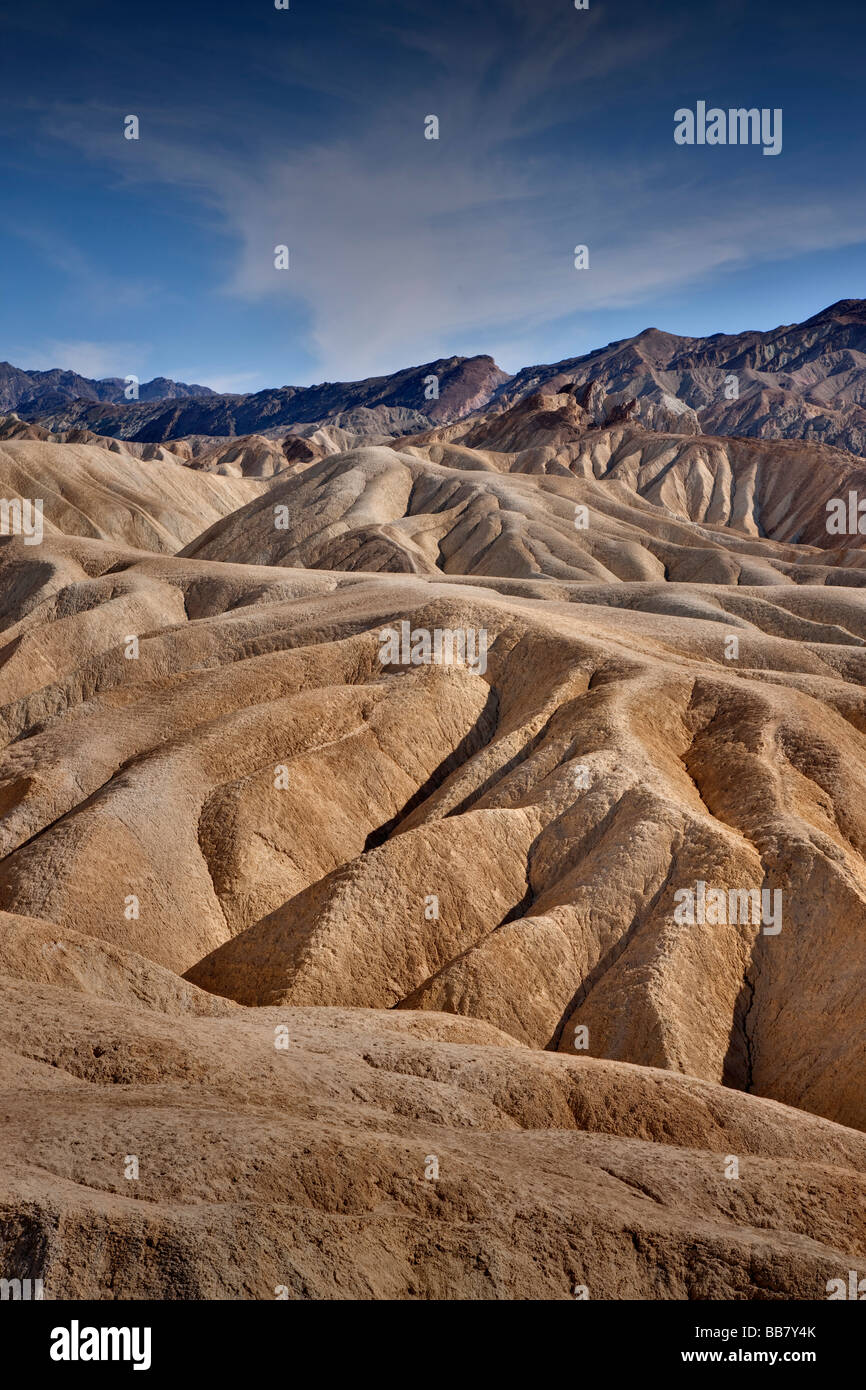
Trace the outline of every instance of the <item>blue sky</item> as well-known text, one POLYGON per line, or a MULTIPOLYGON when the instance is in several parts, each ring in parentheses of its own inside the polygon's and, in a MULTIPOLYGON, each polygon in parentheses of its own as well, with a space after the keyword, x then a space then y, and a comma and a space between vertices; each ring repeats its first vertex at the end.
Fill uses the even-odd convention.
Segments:
POLYGON ((293 0, 287 12, 267 0, 130 5, 100 0, 49 1, 0 20, 0 161, 4 192, 0 208, 0 356, 24 367, 64 366, 91 376, 164 375, 234 391, 362 377, 456 353, 491 352, 506 370, 582 353, 652 325, 685 335, 768 327, 807 317, 835 299, 866 295, 866 203, 862 77, 866 20, 858 3, 590 0, 589 11, 575 11, 572 0, 293 0), (681 147, 673 142, 674 112, 701 99, 712 105, 783 108, 783 153, 772 159, 754 147, 681 147), (273 247, 290 246, 291 269, 275 271, 273 247), (590 246, 590 269, 574 270, 573 247, 590 246), (122 138, 127 114, 140 117, 140 140, 122 138), (440 140, 424 140, 424 118, 439 116, 440 140))

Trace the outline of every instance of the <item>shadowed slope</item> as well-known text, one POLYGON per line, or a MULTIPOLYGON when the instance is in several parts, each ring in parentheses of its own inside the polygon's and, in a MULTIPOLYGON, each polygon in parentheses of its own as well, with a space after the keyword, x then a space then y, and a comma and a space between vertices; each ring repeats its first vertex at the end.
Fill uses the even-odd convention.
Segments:
POLYGON ((16 540, 0 550, 15 577, 0 660, 0 723, 7 745, 0 766, 0 905, 126 947, 239 1001, 444 1009, 483 1018, 535 1047, 573 1049, 576 1024, 589 1026, 591 1054, 661 1066, 751 1089, 850 1123, 862 1123, 862 920, 866 895, 864 798, 866 617, 858 589, 560 585, 556 601, 523 596, 510 580, 476 584, 415 577, 262 570, 119 554, 95 542, 64 542, 62 590, 16 540), (675 892, 701 881, 727 889, 782 889, 783 931, 770 937, 753 921, 727 926, 677 924, 675 892), (485 671, 466 665, 382 665, 382 631, 407 619, 415 629, 487 632, 485 671), (156 619, 141 631, 138 660, 123 655, 133 604, 156 619), (726 656, 731 635, 740 641, 737 659, 726 656))
MULTIPOLYGON (((551 440, 525 447, 514 437, 498 438, 494 419, 494 447, 473 447, 432 436, 396 447, 363 448, 327 458, 285 478, 278 477, 267 494, 211 527, 182 550, 185 557, 230 562, 383 572, 605 581, 663 581, 725 584, 864 583, 864 556, 857 537, 827 535, 827 502, 859 487, 866 498, 866 470, 850 457, 832 450, 797 453, 797 446, 650 434, 626 425, 586 434, 575 431, 567 421, 551 440)), ((538 410, 532 413, 530 437, 538 438, 538 410)))

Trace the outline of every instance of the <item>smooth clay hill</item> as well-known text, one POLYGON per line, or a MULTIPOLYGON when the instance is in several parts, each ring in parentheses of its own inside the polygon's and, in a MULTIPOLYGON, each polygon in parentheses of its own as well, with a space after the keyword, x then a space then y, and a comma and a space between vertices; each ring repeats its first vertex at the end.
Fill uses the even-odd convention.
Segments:
POLYGON ((827 447, 645 433, 627 419, 595 427, 568 392, 398 443, 292 464, 270 479, 225 478, 98 445, 19 439, 0 444, 5 494, 52 497, 43 544, 0 540, 0 930, 3 1276, 43 1278, 46 1298, 466 1298, 825 1299, 828 1280, 866 1273, 866 1107, 863 1094, 866 928, 866 573, 856 538, 829 538, 820 523, 827 497, 858 483, 860 461, 827 447), (758 913, 686 914, 682 902, 722 889, 725 903, 758 902, 758 913))

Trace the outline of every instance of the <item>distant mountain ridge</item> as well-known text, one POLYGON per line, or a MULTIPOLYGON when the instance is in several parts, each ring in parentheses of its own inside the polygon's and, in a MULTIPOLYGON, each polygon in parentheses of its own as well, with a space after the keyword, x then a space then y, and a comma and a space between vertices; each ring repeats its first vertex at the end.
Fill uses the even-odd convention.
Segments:
POLYGON ((315 386, 270 388, 251 395, 215 395, 133 403, 84 400, 66 401, 47 411, 14 407, 18 413, 53 430, 86 428, 100 434, 143 442, 154 442, 194 435, 232 436, 288 430, 299 425, 318 426, 360 409, 369 412, 368 418, 357 422, 358 433, 390 436, 424 430, 435 424, 455 421, 486 405, 508 377, 488 355, 469 358, 453 357, 402 370, 394 374, 351 383, 323 383, 315 386))
POLYGON ((553 393, 569 385, 592 386, 607 397, 608 408, 635 400, 636 408, 629 413, 647 427, 682 433, 769 438, 796 438, 829 444, 859 455, 866 453, 866 300, 847 299, 837 302, 804 322, 767 330, 698 338, 682 337, 651 328, 580 357, 522 369, 497 392, 492 408, 502 411, 540 389, 553 393))
MULTIPOLYGON (((96 402, 125 403, 126 381, 122 378, 89 379, 73 371, 56 368, 42 371, 21 369, 3 361, 0 365, 0 410, 17 412, 26 418, 35 419, 48 412, 59 410, 67 403, 96 402)), ((139 401, 148 402, 159 400, 215 396, 215 392, 206 386, 179 382, 163 377, 157 377, 139 385, 139 401)))
POLYGON ((0 406, 57 432, 84 428, 103 435, 145 443, 195 436, 310 435, 323 426, 338 426, 350 443, 410 435, 469 418, 502 412, 541 390, 551 395, 573 386, 585 389, 588 408, 597 414, 619 409, 644 428, 679 434, 729 435, 771 439, 792 438, 827 444, 866 457, 866 300, 846 298, 802 322, 765 330, 687 338, 651 328, 578 357, 527 367, 510 376, 489 356, 453 357, 354 382, 271 388, 248 395, 224 394, 159 378, 141 387, 138 402, 125 402, 122 381, 91 382, 67 372, 23 373, 8 364, 0 364, 0 406))

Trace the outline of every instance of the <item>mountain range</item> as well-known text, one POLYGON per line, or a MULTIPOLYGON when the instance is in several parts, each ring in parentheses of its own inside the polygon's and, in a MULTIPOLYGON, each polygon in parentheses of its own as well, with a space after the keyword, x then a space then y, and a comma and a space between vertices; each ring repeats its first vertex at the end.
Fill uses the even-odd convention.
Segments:
POLYGON ((340 446, 383 441, 508 408, 541 389, 588 388, 586 402, 598 424, 618 408, 646 428, 672 433, 776 439, 795 438, 828 444, 858 455, 866 454, 866 301, 846 298, 799 324, 705 337, 682 337, 653 328, 577 357, 506 374, 489 356, 452 357, 357 382, 279 387, 245 395, 215 393, 207 388, 158 378, 141 386, 139 401, 126 402, 121 378, 94 381, 64 371, 24 372, 7 364, 0 365, 0 408, 56 431, 78 429, 137 442, 160 442, 192 436, 310 435, 321 429, 338 431, 340 446))
MULTIPOLYGON (((126 380, 115 377, 94 380, 65 369, 25 370, 3 361, 0 365, 0 410, 15 411, 25 418, 34 418, 47 412, 56 411, 71 403, 125 402, 126 380)), ((164 377, 158 377, 139 385, 139 400, 144 402, 211 397, 215 394, 209 387, 176 382, 164 377)))

